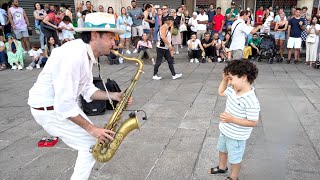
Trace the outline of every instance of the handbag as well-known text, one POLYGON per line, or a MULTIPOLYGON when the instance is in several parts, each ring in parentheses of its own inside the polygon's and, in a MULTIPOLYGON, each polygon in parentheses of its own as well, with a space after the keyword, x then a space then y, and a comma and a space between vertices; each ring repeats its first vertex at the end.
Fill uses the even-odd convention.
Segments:
POLYGON ((126 30, 127 32, 131 32, 131 26, 126 26, 126 30))
POLYGON ((179 29, 178 28, 174 28, 172 32, 172 35, 177 35, 179 33, 179 29))
POLYGON ((314 34, 309 34, 307 37, 306 42, 309 43, 313 43, 311 44, 315 43, 316 39, 316 35, 314 34))
POLYGON ((54 31, 57 30, 53 27, 45 23, 41 22, 43 28, 50 31, 54 31))
POLYGON ((179 28, 180 32, 188 31, 187 30, 187 28, 185 24, 181 24, 179 28))
POLYGON ((239 22, 235 27, 231 35, 229 40, 226 42, 225 46, 226 48, 230 48, 232 40, 233 34, 236 28, 241 22, 239 22))
POLYGON ((150 29, 150 27, 149 22, 148 22, 144 20, 142 22, 143 29, 150 29))

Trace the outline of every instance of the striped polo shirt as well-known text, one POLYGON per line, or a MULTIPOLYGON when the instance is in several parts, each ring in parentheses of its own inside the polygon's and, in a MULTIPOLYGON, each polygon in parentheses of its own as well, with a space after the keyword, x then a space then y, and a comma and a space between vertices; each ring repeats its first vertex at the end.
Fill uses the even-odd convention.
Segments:
MULTIPOLYGON (((254 91, 254 87, 251 87, 252 89, 246 93, 240 96, 236 95, 236 93, 233 89, 233 88, 229 86, 225 91, 224 94, 227 98, 225 111, 233 116, 237 118, 250 120, 253 121, 258 121, 259 119, 260 105, 254 91)), ((220 122, 219 125, 220 132, 224 134, 226 136, 233 139, 240 140, 247 140, 250 136, 251 132, 253 128, 252 127, 248 127, 242 126, 232 123, 226 123, 220 122)))

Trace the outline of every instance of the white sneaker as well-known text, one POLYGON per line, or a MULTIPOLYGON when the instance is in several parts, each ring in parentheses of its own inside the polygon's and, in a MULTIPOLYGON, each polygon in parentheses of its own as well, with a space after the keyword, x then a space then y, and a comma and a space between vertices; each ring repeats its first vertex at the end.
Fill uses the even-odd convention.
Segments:
POLYGON ((39 70, 40 66, 39 64, 38 64, 36 64, 36 68, 38 68, 39 70))
POLYGON ((123 58, 121 57, 119 57, 119 63, 122 64, 123 62, 123 58))
POLYGON ((183 45, 180 45, 180 48, 183 49, 183 45))
POLYGON ((156 75, 155 75, 151 78, 154 80, 161 80, 163 78, 161 77, 160 77, 156 75))
POLYGON ((177 74, 174 76, 172 76, 173 81, 174 80, 179 78, 183 75, 180 73, 178 74, 177 74))
POLYGON ((29 66, 25 68, 28 70, 33 70, 33 67, 29 66))
POLYGON ((223 61, 222 60, 220 57, 216 60, 219 62, 223 61))
POLYGON ((136 50, 135 48, 133 52, 134 54, 138 52, 137 48, 136 50))
POLYGON ((195 63, 199 63, 198 59, 196 57, 195 59, 195 63))
POLYGON ((130 50, 126 50, 125 54, 126 53, 127 54, 131 54, 131 51, 130 50))
POLYGON ((193 63, 194 61, 193 57, 190 61, 190 63, 193 63))
POLYGON ((179 51, 176 51, 177 56, 179 53, 179 51))
POLYGON ((18 70, 22 70, 24 68, 20 65, 18 65, 18 70))
POLYGON ((14 70, 18 69, 17 68, 16 64, 15 66, 14 64, 11 69, 14 70))

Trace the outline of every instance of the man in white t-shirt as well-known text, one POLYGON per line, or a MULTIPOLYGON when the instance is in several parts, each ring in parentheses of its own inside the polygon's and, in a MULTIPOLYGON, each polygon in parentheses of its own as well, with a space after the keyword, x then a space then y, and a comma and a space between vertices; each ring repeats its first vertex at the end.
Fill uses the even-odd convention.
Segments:
POLYGON ((207 29, 208 19, 208 15, 204 13, 204 8, 202 5, 200 8, 200 14, 198 14, 197 19, 198 26, 197 27, 197 39, 203 39, 204 37, 205 32, 206 34, 207 29))
POLYGON ((232 50, 233 60, 239 60, 243 58, 243 50, 245 46, 245 43, 246 37, 249 33, 253 34, 257 32, 262 26, 260 25, 254 28, 250 26, 248 26, 245 22, 248 18, 248 11, 246 10, 240 12, 240 18, 237 19, 233 24, 231 30, 232 33, 233 31, 232 37, 232 41, 230 46, 230 50, 232 50))
POLYGON ((189 52, 188 53, 191 59, 190 60, 191 63, 196 62, 194 63, 199 63, 200 56, 205 52, 200 40, 196 38, 196 34, 192 34, 191 37, 191 39, 187 41, 188 48, 189 52), (200 50, 200 48, 202 50, 202 54, 200 50))

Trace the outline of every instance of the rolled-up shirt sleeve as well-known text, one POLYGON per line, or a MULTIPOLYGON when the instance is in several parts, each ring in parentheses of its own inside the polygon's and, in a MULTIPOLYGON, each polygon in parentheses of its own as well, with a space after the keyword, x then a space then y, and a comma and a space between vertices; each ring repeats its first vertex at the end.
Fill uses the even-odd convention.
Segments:
POLYGON ((88 82, 82 91, 81 94, 86 102, 88 102, 88 103, 92 101, 91 97, 95 92, 99 90, 99 88, 95 87, 95 85, 93 83, 93 79, 91 76, 90 81, 91 82, 88 82))
POLYGON ((81 73, 81 62, 74 60, 74 57, 70 56, 66 57, 62 57, 62 53, 63 55, 67 54, 60 51, 53 51, 51 55, 55 57, 50 60, 57 60, 56 66, 52 70, 54 90, 55 95, 54 100, 54 107, 59 117, 65 119, 78 116, 80 114, 80 110, 76 101, 81 76, 80 71, 81 73), (63 58, 63 61, 58 58, 63 58))

